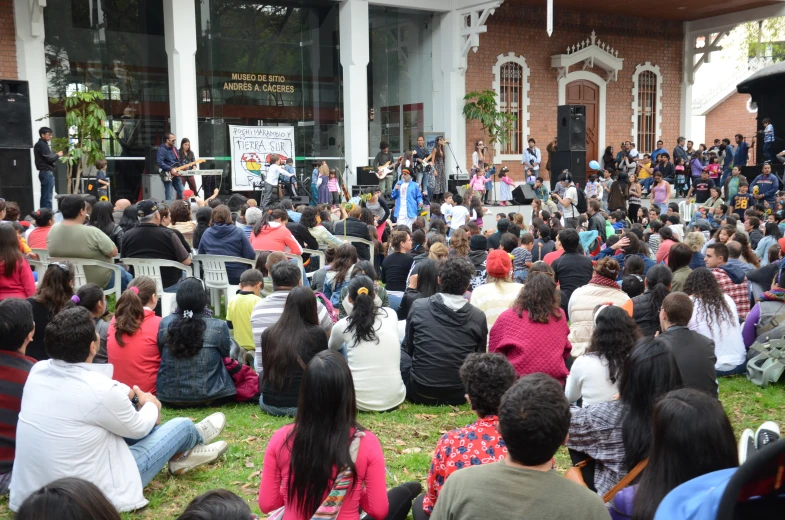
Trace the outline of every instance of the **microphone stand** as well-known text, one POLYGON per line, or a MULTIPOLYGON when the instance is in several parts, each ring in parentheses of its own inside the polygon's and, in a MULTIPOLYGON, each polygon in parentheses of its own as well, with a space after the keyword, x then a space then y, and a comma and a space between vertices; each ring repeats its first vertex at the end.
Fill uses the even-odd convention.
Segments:
MULTIPOLYGON (((462 172, 462 171, 453 150, 449 141, 445 141, 451 153, 451 155, 455 163, 456 173, 456 178, 455 176, 456 184, 456 193, 457 191, 457 185, 458 177, 462 172)), ((448 180, 448 184, 449 184, 449 179, 446 180, 448 180)), ((449 190, 449 186, 448 185, 448 190, 449 190)))

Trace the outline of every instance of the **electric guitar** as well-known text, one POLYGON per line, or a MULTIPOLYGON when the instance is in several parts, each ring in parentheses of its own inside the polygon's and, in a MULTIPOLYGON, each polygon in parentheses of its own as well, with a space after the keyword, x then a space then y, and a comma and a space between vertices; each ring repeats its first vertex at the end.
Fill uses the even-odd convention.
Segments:
POLYGON ((381 180, 385 178, 388 175, 393 172, 393 168, 389 166, 391 161, 389 161, 381 166, 377 167, 376 171, 374 172, 378 179, 381 180))
POLYGON ((191 167, 195 165, 205 163, 207 159, 198 159, 194 161, 174 168, 175 174, 173 175, 170 170, 168 171, 161 170, 160 175, 163 182, 171 182, 173 176, 180 176, 177 172, 182 170, 186 170, 191 167))

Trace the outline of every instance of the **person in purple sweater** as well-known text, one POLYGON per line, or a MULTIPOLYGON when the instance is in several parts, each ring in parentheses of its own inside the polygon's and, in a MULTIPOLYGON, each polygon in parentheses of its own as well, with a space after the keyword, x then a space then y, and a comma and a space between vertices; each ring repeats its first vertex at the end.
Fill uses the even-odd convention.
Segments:
POLYGON ((625 487, 607 504, 612 520, 628 520, 632 518, 643 520, 653 520, 660 502, 670 491, 687 481, 708 473, 738 466, 739 460, 733 429, 719 401, 705 392, 693 389, 678 389, 668 393, 655 404, 652 419, 653 439, 647 463, 640 476, 637 485, 625 487), (698 444, 694 441, 698 438, 702 439, 698 444))

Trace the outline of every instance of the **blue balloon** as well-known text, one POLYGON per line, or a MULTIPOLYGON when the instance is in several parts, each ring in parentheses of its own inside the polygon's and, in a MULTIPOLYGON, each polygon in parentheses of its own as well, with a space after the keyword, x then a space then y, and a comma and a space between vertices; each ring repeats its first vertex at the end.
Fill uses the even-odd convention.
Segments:
POLYGON ((599 170, 600 168, 600 166, 598 162, 594 160, 593 160, 589 162, 589 167, 594 170, 599 170))

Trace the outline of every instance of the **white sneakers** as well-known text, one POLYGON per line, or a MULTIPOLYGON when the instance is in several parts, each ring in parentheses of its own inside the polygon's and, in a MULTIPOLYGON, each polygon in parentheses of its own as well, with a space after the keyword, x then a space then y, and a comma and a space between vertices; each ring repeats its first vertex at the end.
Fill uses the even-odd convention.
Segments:
POLYGON ((213 462, 227 451, 229 445, 224 441, 220 441, 207 445, 198 445, 193 448, 184 456, 179 459, 169 461, 169 471, 174 475, 181 475, 201 465, 213 462))
POLYGON ((749 428, 744 430, 741 435, 738 446, 739 454, 739 463, 742 464, 752 455, 766 446, 775 442, 780 439, 780 430, 777 424, 772 421, 766 421, 754 432, 749 428))
POLYGON ((197 424, 196 427, 203 438, 204 444, 210 444, 218 437, 224 428, 226 423, 226 418, 224 414, 220 412, 218 412, 209 416, 197 424))
POLYGON ((191 449, 188 453, 177 459, 173 459, 169 461, 169 472, 175 475, 181 475, 201 465, 215 461, 227 451, 229 445, 224 441, 214 442, 224 429, 226 422, 226 416, 222 413, 218 412, 209 416, 197 424, 196 427, 203 439, 204 444, 200 444, 191 449))

